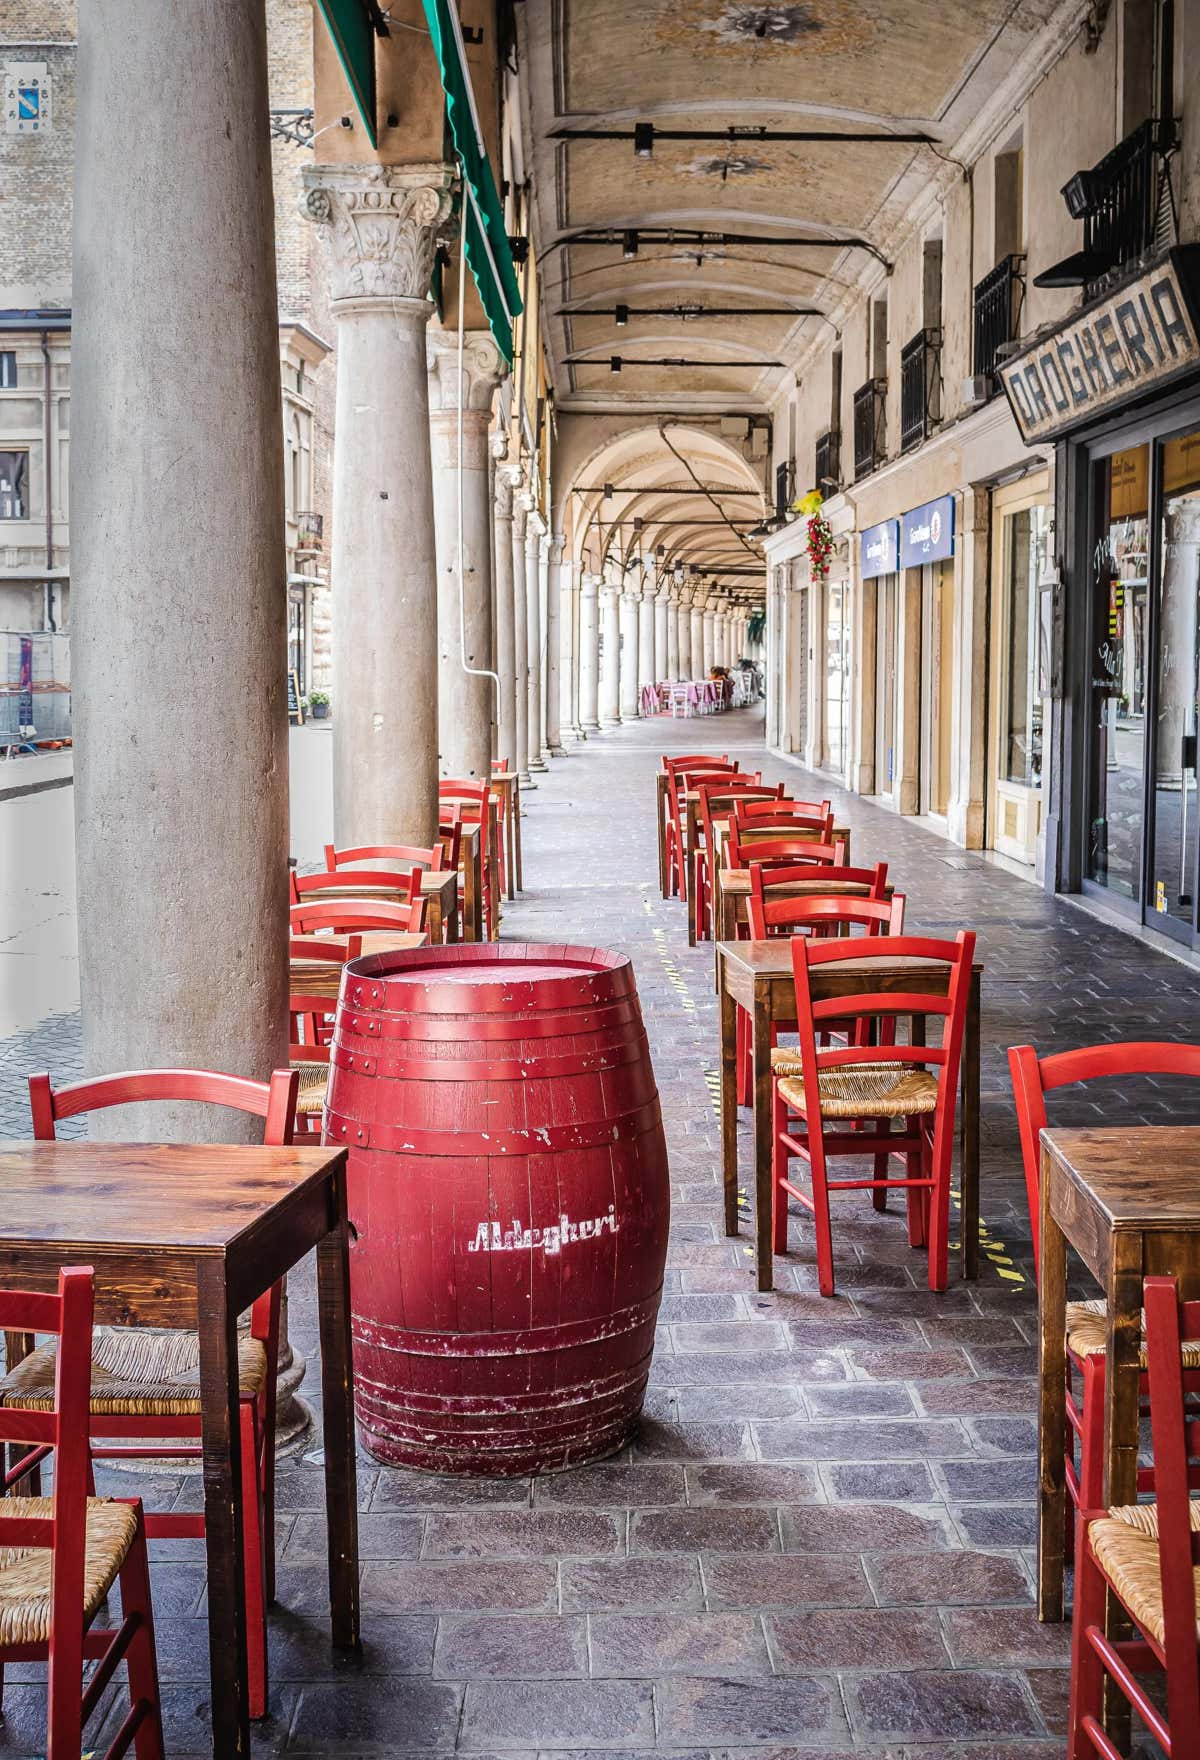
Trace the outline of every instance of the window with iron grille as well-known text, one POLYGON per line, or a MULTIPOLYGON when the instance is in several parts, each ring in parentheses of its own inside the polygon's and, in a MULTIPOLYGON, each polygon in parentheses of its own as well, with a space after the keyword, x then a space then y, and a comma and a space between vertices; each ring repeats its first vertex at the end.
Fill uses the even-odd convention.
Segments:
POLYGON ((1069 208, 1084 219, 1085 301, 1097 295, 1108 276, 1131 265, 1151 251, 1168 247, 1177 238, 1177 220, 1170 162, 1178 142, 1174 121, 1148 118, 1088 172, 1078 174, 1065 188, 1069 208))
POLYGON ((901 450, 906 451, 922 442, 940 418, 940 372, 941 330, 922 329, 902 349, 900 358, 901 380, 901 450))
POLYGON ((999 351, 1003 344, 1016 340, 1020 333, 1020 317, 1024 291, 1023 270, 1025 259, 1023 254, 1011 254, 1004 257, 973 289, 973 375, 989 379, 989 394, 998 389, 996 378, 999 351))
POLYGON ((840 486, 840 433, 835 429, 830 429, 818 436, 815 445, 815 485, 825 497, 834 493, 840 486))
POLYGON ((886 380, 875 378, 868 381, 855 392, 853 402, 854 426, 854 459, 856 480, 872 471, 886 457, 886 380))
POLYGON ((795 474, 794 460, 789 460, 776 466, 775 479, 775 518, 785 519, 795 496, 794 482, 795 474))
POLYGON ((15 351, 0 351, 0 389, 13 389, 17 387, 17 360, 15 351))

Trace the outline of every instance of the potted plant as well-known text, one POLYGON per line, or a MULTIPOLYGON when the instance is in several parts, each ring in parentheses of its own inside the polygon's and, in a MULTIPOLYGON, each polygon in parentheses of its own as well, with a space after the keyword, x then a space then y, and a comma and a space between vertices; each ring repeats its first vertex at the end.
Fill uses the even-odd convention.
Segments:
POLYGON ((324 719, 329 717, 330 699, 326 692, 315 690, 309 693, 308 703, 313 719, 324 719))

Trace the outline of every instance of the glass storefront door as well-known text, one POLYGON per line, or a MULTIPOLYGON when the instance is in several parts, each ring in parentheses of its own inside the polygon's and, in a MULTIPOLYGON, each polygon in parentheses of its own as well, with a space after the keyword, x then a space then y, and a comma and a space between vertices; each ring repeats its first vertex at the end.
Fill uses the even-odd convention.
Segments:
POLYGON ((895 795, 896 725, 896 701, 897 623, 899 612, 898 575, 892 574, 878 577, 875 583, 876 596, 875 791, 878 796, 890 799, 895 795))
POLYGON ((950 796, 953 666, 953 562, 942 561, 924 565, 921 570, 921 727, 920 812, 946 817, 950 796))
POLYGON ((1090 726, 1085 871, 1087 878, 1116 896, 1142 901, 1145 816, 1147 653, 1148 628, 1150 447, 1144 444, 1097 460, 1093 468, 1093 535, 1090 564, 1091 620, 1090 726))
POLYGON ((1045 672, 1048 668, 1051 633, 1047 626, 1051 598, 1042 585, 1046 572, 1050 521, 1050 507, 1032 497, 1048 493, 1044 478, 1032 490, 1023 485, 996 492, 993 499, 991 603, 992 644, 989 725, 988 844, 997 851, 1030 866, 1034 865, 1041 817, 1045 672))
POLYGON ((848 582, 844 581, 827 581, 826 669, 826 767, 840 777, 845 777, 848 756, 850 636, 850 596, 848 582))
POLYGON ((1197 865, 1198 843, 1197 794, 1198 622, 1200 618, 1200 431, 1165 441, 1159 451, 1160 496, 1156 670, 1152 880, 1146 918, 1190 940, 1197 923, 1197 865))

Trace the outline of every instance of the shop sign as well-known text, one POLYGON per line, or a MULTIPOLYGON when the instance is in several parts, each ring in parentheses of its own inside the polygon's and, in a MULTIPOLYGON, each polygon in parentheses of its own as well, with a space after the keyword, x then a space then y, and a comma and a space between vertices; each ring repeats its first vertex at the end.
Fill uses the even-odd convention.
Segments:
POLYGON ((863 580, 894 573, 898 567, 898 521, 889 520, 863 530, 861 534, 861 573, 863 580))
POLYGON ((954 549, 954 497, 946 494, 903 515, 900 522, 900 565, 906 568, 951 557, 954 549))
POLYGON ((1031 346, 999 365, 999 374, 1022 437, 1028 443, 1048 441, 1115 406, 1131 401, 1200 367, 1200 325, 1197 320, 1196 285, 1199 249, 1193 246, 1170 251, 1151 268, 1040 337, 1031 346))

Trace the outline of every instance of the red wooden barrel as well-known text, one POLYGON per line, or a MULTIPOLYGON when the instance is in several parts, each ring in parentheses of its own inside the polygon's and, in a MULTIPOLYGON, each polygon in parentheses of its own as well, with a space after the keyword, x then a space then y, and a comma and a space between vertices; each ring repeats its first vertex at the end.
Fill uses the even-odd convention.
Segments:
POLYGON ((348 1145, 356 1415, 365 1446, 381 1461, 440 1471, 500 1475, 553 1470, 612 1451, 626 1442, 642 1407, 662 1286, 669 1218, 668 1166, 658 1098, 631 963, 625 956, 591 948, 496 943, 443 946, 360 958, 344 969, 332 1046, 325 1140, 348 1145))

